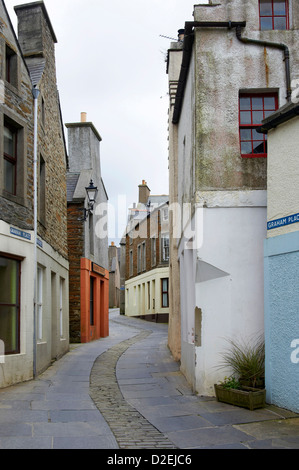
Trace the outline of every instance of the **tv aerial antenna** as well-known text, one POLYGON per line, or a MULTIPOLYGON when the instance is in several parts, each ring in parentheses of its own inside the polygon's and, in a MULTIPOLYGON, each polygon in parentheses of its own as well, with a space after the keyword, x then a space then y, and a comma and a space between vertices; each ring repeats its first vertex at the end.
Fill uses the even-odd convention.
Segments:
POLYGON ((180 42, 184 42, 180 40, 179 40, 176 38, 170 37, 165 35, 161 35, 161 33, 159 36, 166 39, 172 40, 178 42, 176 41, 180 42))

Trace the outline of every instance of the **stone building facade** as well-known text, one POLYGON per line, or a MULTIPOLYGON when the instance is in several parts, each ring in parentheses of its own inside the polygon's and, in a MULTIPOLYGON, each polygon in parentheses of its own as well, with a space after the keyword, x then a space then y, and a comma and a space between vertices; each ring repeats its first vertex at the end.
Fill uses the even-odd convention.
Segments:
POLYGON ((0 143, 1 149, 0 182, 0 339, 4 355, 0 371, 0 386, 4 387, 33 378, 69 350, 68 317, 68 268, 66 193, 66 177, 67 159, 59 99, 56 83, 55 52, 56 37, 43 1, 15 7, 18 20, 18 38, 14 31, 4 3, 0 1, 1 41, 1 82, 4 91, 1 104, 0 143))
POLYGON ((139 187, 139 203, 131 211, 126 232, 126 254, 125 258, 126 268, 125 297, 125 314, 142 318, 149 321, 162 322, 168 322, 169 314, 169 215, 168 196, 152 196, 146 182, 144 181, 139 187))
POLYGON ((174 258, 175 268, 180 268, 180 328, 177 328, 178 312, 175 312, 175 321, 171 329, 169 343, 176 353, 180 350, 182 370, 196 391, 204 395, 214 395, 214 385, 230 372, 217 369, 223 350, 227 345, 224 338, 249 340, 264 332, 264 281, 263 244, 267 234, 267 140, 256 131, 263 120, 289 100, 291 79, 297 78, 299 64, 298 47, 298 1, 221 0, 194 6, 194 21, 185 23, 183 42, 181 48, 174 44, 169 51, 168 63, 170 94, 170 172, 175 189, 170 202, 177 201, 177 207, 186 217, 177 217, 174 258))
POLYGON ((108 233, 105 221, 108 199, 101 173, 100 150, 101 137, 92 122, 86 122, 86 114, 82 113, 80 122, 66 124, 68 131, 69 157, 69 165, 67 175, 68 229, 68 242, 70 266, 70 338, 73 343, 86 343, 109 335, 109 273, 108 250, 108 233), (97 189, 96 201, 93 208, 89 211, 88 199, 86 190, 92 182, 97 189))

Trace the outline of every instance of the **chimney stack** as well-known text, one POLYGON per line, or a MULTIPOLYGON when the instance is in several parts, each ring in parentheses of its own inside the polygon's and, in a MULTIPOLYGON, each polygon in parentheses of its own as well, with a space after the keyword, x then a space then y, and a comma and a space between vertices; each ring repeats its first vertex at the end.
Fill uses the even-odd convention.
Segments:
POLYGON ((145 205, 148 203, 148 200, 150 196, 150 192, 151 192, 145 180, 143 180, 141 185, 139 185, 139 203, 145 205))
POLYGON ((23 55, 26 59, 40 57, 45 58, 50 50, 54 55, 54 45, 57 41, 53 28, 44 3, 43 0, 15 6, 14 9, 18 19, 18 40, 22 50, 23 55), (47 34, 47 29, 48 31, 51 34, 47 34))
POLYGON ((87 114, 86 112, 82 112, 81 115, 81 121, 82 123, 86 123, 87 121, 87 114))

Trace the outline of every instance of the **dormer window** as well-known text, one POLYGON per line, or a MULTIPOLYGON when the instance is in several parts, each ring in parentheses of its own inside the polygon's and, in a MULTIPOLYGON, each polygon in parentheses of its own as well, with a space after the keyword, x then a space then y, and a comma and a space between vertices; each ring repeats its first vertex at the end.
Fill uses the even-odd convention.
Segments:
POLYGON ((289 11, 288 0, 259 0, 260 20, 260 30, 285 30, 289 29, 289 11))

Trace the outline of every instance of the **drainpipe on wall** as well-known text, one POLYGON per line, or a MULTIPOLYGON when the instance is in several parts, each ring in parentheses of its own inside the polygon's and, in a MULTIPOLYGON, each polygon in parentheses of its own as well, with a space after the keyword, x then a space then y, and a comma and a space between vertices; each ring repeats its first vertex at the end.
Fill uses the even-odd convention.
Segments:
POLYGON ((276 43, 262 40, 258 40, 246 38, 241 36, 241 27, 237 25, 236 31, 237 39, 243 43, 247 44, 258 45, 265 47, 277 48, 278 49, 283 50, 284 54, 284 58, 286 73, 286 87, 287 93, 286 98, 288 102, 291 100, 292 90, 291 86, 290 65, 290 57, 289 48, 284 44, 280 43, 276 43))
POLYGON ((37 354, 36 348, 37 346, 37 339, 36 335, 37 327, 37 234, 37 220, 38 216, 37 205, 37 167, 38 163, 37 154, 37 145, 38 111, 38 99, 40 92, 35 86, 32 91, 33 96, 34 100, 34 307, 33 330, 33 375, 35 379, 37 372, 36 356, 37 354))
POLYGON ((172 124, 178 124, 180 117, 187 79, 193 46, 194 38, 194 28, 219 28, 236 29, 237 39, 243 43, 248 44, 252 44, 280 49, 284 51, 284 57, 286 72, 286 82, 287 94, 286 99, 290 102, 292 93, 290 71, 290 55, 288 47, 284 44, 246 38, 241 36, 241 30, 246 27, 246 21, 232 22, 233 21, 224 22, 202 21, 204 22, 197 21, 193 22, 185 22, 185 31, 183 53, 183 57, 176 99, 175 103, 172 124))
POLYGON ((183 46, 183 56, 180 75, 178 85, 176 99, 174 107, 173 118, 172 123, 176 124, 179 122, 182 106, 185 90, 188 73, 191 59, 192 52, 194 39, 194 28, 224 28, 229 29, 241 27, 246 27, 246 21, 235 22, 207 21, 200 22, 202 21, 189 22, 189 21, 185 23, 185 30, 183 46))

